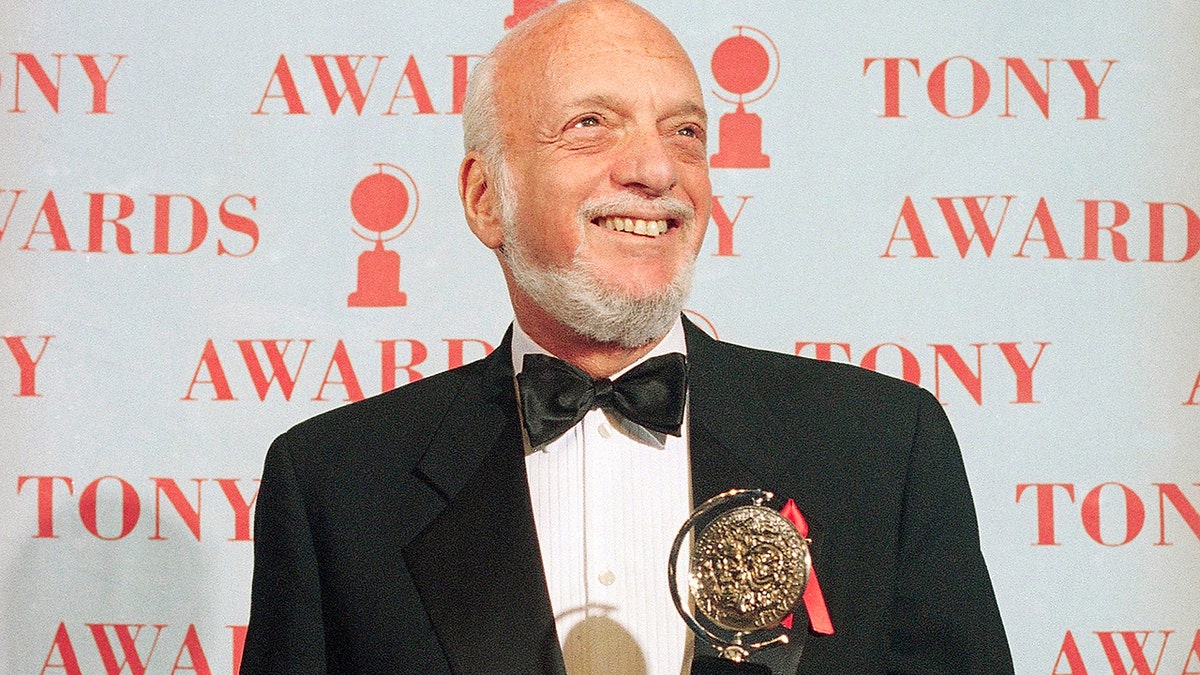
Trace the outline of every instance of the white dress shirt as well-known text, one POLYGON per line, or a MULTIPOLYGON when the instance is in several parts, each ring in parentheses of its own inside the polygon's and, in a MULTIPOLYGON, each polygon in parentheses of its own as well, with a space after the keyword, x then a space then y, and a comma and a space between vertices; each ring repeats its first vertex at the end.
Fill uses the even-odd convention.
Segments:
MULTIPOLYGON (((668 556, 673 539, 691 511, 690 481, 686 414, 681 438, 650 431, 613 412, 594 409, 562 436, 540 447, 526 447, 526 466, 542 560, 568 674, 573 675, 644 673, 648 675, 678 675, 684 667, 690 632, 674 608, 667 584, 668 556)), ((514 372, 520 373, 526 353, 546 353, 514 321, 512 351, 514 372)), ((641 360, 673 352, 687 353, 681 321, 677 321, 666 337, 641 360)), ((614 380, 637 363, 613 376, 614 380)))

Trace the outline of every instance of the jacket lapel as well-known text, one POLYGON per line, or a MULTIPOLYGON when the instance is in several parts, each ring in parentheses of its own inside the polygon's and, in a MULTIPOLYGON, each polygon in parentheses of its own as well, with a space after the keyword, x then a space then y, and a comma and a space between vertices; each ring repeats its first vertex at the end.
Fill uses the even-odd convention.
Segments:
POLYGON ((539 550, 526 477, 523 448, 513 389, 509 335, 484 362, 479 381, 466 381, 439 431, 413 472, 445 500, 444 508, 405 550, 405 560, 454 673, 522 672, 563 673, 564 669, 539 550))
MULTIPOLYGON (((755 388, 755 369, 751 359, 721 358, 720 349, 743 349, 720 345, 684 318, 688 349, 689 375, 689 432, 693 501, 695 506, 720 493, 733 488, 752 488, 768 490, 776 494, 775 507, 792 497, 803 508, 804 499, 794 479, 801 471, 787 465, 783 458, 797 455, 795 449, 782 448, 781 426, 771 405, 755 388)), ((796 673, 808 634, 808 618, 802 607, 795 613, 789 644, 766 649, 749 659, 751 663, 765 665, 775 674, 796 673)), ((697 638, 693 673, 708 672, 700 669, 704 660, 717 656, 716 652, 697 638)), ((820 527, 809 518, 811 548, 814 559, 818 558, 820 527)))

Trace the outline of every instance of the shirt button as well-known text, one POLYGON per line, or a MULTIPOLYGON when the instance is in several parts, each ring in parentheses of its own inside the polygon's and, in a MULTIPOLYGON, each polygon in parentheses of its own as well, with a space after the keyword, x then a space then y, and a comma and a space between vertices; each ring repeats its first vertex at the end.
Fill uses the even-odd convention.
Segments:
POLYGON ((599 582, 607 587, 611 585, 616 581, 616 576, 614 572, 610 570, 605 570, 598 575, 599 582))
POLYGON ((608 423, 604 422, 606 423, 601 423, 598 427, 598 432, 601 437, 605 439, 609 439, 612 434, 612 430, 608 423))

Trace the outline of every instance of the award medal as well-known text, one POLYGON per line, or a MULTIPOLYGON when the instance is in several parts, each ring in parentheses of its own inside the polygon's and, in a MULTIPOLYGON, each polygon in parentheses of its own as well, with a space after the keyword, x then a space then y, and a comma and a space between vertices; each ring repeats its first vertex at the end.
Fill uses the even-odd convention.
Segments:
POLYGON ((669 573, 672 597, 680 614, 693 631, 712 645, 722 657, 740 663, 757 650, 788 642, 787 630, 780 624, 799 607, 812 568, 808 542, 787 518, 762 503, 773 498, 772 493, 759 490, 730 490, 707 501, 694 511, 676 537, 671 551, 669 573), (676 572, 682 542, 694 532, 688 570, 688 603, 694 612, 687 611, 679 595, 676 572))

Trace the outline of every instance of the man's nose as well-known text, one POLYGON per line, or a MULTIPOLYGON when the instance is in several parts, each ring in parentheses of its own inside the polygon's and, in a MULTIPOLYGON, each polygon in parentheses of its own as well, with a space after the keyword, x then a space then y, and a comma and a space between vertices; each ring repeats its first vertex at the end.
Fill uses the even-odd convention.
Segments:
POLYGON ((651 197, 661 196, 669 193, 679 181, 675 162, 665 141, 657 130, 635 132, 627 140, 613 168, 612 175, 614 182, 627 189, 632 189, 651 197))

